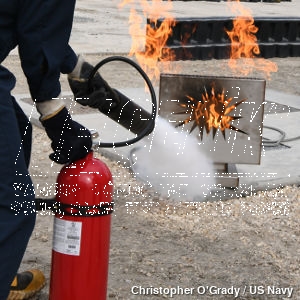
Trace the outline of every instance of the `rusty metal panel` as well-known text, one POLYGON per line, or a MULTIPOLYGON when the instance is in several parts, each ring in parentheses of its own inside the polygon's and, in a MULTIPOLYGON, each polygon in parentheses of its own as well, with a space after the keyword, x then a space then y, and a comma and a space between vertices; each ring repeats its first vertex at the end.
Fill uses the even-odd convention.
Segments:
POLYGON ((264 79, 248 78, 222 77, 215 77, 193 75, 171 74, 161 74, 160 79, 159 104, 159 115, 166 119, 180 131, 186 131, 193 135, 197 136, 199 146, 217 163, 259 164, 261 156, 262 129, 264 108, 265 88, 266 83, 264 79))

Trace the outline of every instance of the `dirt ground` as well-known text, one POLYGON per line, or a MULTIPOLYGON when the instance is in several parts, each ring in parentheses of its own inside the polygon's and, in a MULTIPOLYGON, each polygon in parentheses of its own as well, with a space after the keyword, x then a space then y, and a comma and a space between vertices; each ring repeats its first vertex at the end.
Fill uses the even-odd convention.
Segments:
MULTIPOLYGON (((287 186, 277 190, 265 191, 245 198, 233 199, 224 202, 180 203, 164 198, 135 179, 126 168, 96 153, 109 166, 114 178, 114 192, 115 210, 112 216, 112 226, 109 267, 108 299, 160 299, 171 298, 168 288, 187 289, 180 295, 173 295, 172 299, 234 299, 231 288, 240 289, 237 299, 287 299, 292 290, 292 299, 300 299, 300 236, 299 229, 300 207, 300 186, 287 186), (162 289, 159 295, 146 295, 136 294, 139 286, 162 289)), ((48 211, 38 214, 35 228, 22 264, 21 269, 38 268, 45 272, 48 284, 34 300, 47 300, 48 296, 51 260, 53 216, 48 211)), ((50 142, 42 129, 35 127, 34 132, 32 158, 30 171, 36 188, 37 196, 42 198, 53 197, 56 178, 61 166, 53 164, 48 158, 50 151, 50 142)), ((300 95, 300 58, 276 58, 271 60, 278 64, 278 70, 267 83, 267 87, 280 91, 300 95)), ((172 63, 184 73, 207 75, 232 75, 228 69, 226 60, 213 60, 209 61, 190 61, 172 63)), ((126 67, 114 64, 106 71, 115 87, 128 87, 137 86, 142 83, 133 76, 128 76, 126 67)), ((5 65, 17 75, 18 82, 14 93, 28 93, 24 77, 21 73, 18 60, 15 56, 7 58, 5 65)), ((87 54, 86 58, 93 63, 100 61, 103 56, 87 54)), ((62 77, 63 91, 68 91, 66 78, 62 77)))

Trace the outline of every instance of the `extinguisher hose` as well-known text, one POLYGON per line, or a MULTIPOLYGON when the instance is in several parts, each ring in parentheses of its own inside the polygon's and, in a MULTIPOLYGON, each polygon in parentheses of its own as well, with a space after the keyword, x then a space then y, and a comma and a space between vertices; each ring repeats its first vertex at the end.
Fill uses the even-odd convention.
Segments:
POLYGON ((137 136, 129 140, 124 141, 120 142, 98 142, 96 145, 99 147, 111 148, 128 146, 137 142, 147 135, 148 135, 153 131, 155 124, 155 119, 157 111, 157 106, 156 95, 152 84, 149 78, 142 68, 136 63, 132 60, 128 58, 121 56, 112 56, 102 60, 97 64, 89 75, 88 84, 89 90, 92 86, 92 81, 94 77, 101 67, 106 64, 113 61, 121 61, 126 63, 130 65, 137 70, 137 71, 143 78, 149 90, 151 97, 152 106, 152 110, 151 115, 133 102, 121 93, 115 89, 115 91, 118 95, 120 103, 119 107, 111 113, 106 113, 106 115, 115 121, 119 123, 128 129, 131 128, 134 133, 137 133, 137 136), (141 120, 142 118, 138 114, 135 116, 133 115, 136 110, 140 111, 142 116, 149 116, 147 124, 145 126, 145 122, 141 120), (122 112, 125 117, 121 117, 122 112))

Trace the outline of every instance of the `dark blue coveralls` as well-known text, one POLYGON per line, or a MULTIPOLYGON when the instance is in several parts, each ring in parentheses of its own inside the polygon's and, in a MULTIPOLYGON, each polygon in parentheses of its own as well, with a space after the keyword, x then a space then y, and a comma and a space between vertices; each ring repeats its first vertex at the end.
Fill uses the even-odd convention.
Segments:
MULTIPOLYGON (((13 48, 18 47, 23 71, 27 78, 28 84, 32 98, 37 102, 45 101, 58 96, 60 92, 60 85, 59 81, 60 73, 70 73, 76 65, 77 57, 69 45, 69 41, 72 25, 75 4, 75 0, 0 0, 0 63, 5 59, 13 48)), ((15 76, 6 69, 0 65, 0 300, 6 300, 11 282, 16 274, 22 259, 35 223, 35 216, 34 189, 28 171, 31 148, 31 124, 11 94, 15 84, 15 76)))

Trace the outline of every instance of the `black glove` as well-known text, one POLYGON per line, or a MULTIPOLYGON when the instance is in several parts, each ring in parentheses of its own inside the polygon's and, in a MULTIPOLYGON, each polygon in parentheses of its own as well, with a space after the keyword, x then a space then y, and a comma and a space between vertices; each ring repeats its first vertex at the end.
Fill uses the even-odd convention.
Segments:
MULTIPOLYGON (((77 64, 73 72, 68 75, 68 81, 71 89, 74 95, 75 101, 83 105, 99 109, 99 111, 135 134, 140 134, 147 125, 147 121, 153 118, 146 110, 136 104, 130 99, 117 90, 110 87, 107 83, 101 76, 99 72, 96 72, 89 86, 89 78, 93 71, 94 67, 88 63, 79 55, 77 64)), ((152 132, 153 128, 149 128, 149 133, 152 132)))
POLYGON ((72 120, 71 116, 65 106, 62 110, 52 117, 41 121, 42 124, 45 128, 46 132, 48 136, 52 141, 51 146, 54 152, 49 155, 50 159, 57 163, 62 164, 71 163, 84 157, 91 151, 92 143, 91 135, 88 129, 87 129, 75 121, 72 120))

